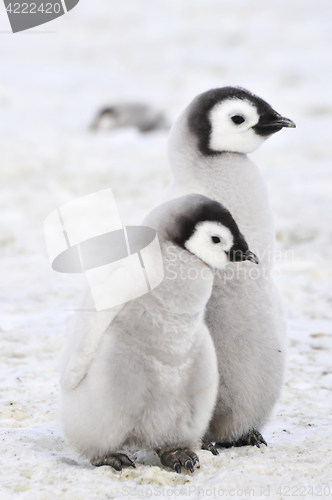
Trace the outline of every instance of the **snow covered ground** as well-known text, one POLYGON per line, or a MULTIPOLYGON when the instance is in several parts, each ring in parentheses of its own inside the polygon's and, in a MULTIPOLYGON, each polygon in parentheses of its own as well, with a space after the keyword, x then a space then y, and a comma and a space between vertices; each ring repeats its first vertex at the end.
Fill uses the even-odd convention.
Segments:
POLYGON ((1 311, 0 315, 1 399, 0 499, 19 498, 32 500, 167 497, 205 498, 210 497, 267 497, 279 499, 296 496, 332 498, 331 458, 332 360, 331 261, 332 219, 331 201, 332 186, 331 171, 332 65, 330 56, 332 37, 332 4, 324 0, 208 0, 146 1, 81 0, 78 6, 64 17, 26 33, 11 35, 4 7, 0 5, 0 114, 0 253, 1 311), (136 223, 153 207, 169 180, 166 152, 167 133, 161 131, 142 136, 132 129, 112 133, 92 133, 87 129, 100 105, 127 100, 148 102, 166 111, 171 121, 197 92, 225 84, 244 86, 269 101, 278 111, 296 122, 298 129, 282 131, 251 156, 264 172, 275 216, 280 259, 277 283, 284 300, 289 326, 288 370, 284 392, 263 434, 270 446, 259 449, 249 447, 225 450, 217 457, 200 450, 201 469, 193 474, 177 474, 161 469, 157 458, 151 453, 138 452, 136 469, 118 473, 107 467, 94 468, 74 455, 62 439, 56 419, 59 393, 57 362, 72 309, 84 284, 82 277, 54 273, 48 261, 43 232, 43 220, 59 204, 106 187, 112 187, 124 223, 136 223))

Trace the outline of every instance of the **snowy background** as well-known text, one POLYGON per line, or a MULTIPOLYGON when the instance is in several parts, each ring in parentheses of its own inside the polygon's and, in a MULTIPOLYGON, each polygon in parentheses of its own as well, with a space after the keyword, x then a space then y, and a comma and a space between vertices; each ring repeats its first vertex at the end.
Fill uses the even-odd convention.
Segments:
POLYGON ((332 358, 331 261, 332 219, 331 199, 332 38, 332 3, 326 0, 147 0, 143 1, 81 0, 78 6, 63 17, 25 33, 12 35, 4 6, 0 4, 0 188, 0 255, 1 311, 0 315, 1 399, 0 499, 19 498, 31 500, 163 497, 247 497, 251 488, 251 497, 285 498, 292 496, 332 498, 331 458, 332 358), (264 171, 276 220, 280 275, 277 281, 288 316, 289 351, 286 384, 281 399, 263 433, 269 447, 228 449, 217 457, 200 450, 201 469, 193 475, 174 473, 161 469, 157 458, 150 454, 139 453, 137 468, 119 473, 108 467, 94 468, 71 452, 62 438, 57 420, 59 390, 57 362, 73 307, 84 284, 81 276, 58 274, 50 268, 43 235, 43 220, 54 208, 70 200, 107 187, 112 187, 124 223, 137 223, 154 206, 170 179, 166 154, 167 131, 142 135, 131 128, 113 133, 88 131, 98 107, 114 102, 133 101, 147 102, 165 111, 171 122, 196 94, 213 86, 242 85, 267 100, 278 112, 294 120, 298 129, 281 131, 250 156, 264 171))

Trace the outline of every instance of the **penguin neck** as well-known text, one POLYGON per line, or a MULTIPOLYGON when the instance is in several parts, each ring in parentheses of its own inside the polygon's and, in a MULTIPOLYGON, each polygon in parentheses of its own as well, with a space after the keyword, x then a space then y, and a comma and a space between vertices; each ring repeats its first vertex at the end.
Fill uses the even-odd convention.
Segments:
POLYGON ((230 152, 222 152, 211 155, 203 155, 199 150, 197 144, 197 140, 190 132, 187 125, 187 114, 185 111, 175 123, 172 128, 169 136, 168 145, 168 154, 170 166, 174 179, 178 183, 191 183, 195 181, 204 185, 207 181, 210 185, 212 178, 218 179, 219 183, 227 178, 235 178, 237 183, 243 178, 244 182, 248 172, 251 177, 254 170, 259 171, 254 163, 248 158, 246 154, 230 152))
POLYGON ((141 304, 141 315, 137 308, 134 317, 135 324, 129 330, 127 324, 121 336, 124 342, 131 346, 135 343, 144 355, 153 358, 155 362, 173 366, 179 366, 187 362, 193 347, 197 345, 197 337, 201 332, 201 327, 206 304, 211 296, 213 281, 213 274, 208 266, 188 252, 170 241, 160 238, 164 264, 165 275, 163 281, 147 295, 134 301, 132 307, 137 307, 137 304, 141 304), (142 332, 139 336, 136 332, 142 332))
POLYGON ((198 321, 205 306, 211 295, 213 283, 213 273, 210 267, 197 257, 185 249, 167 240, 161 243, 164 265, 164 280, 161 286, 155 291, 156 297, 159 291, 167 298, 164 307, 175 314, 181 316, 184 314, 191 316, 193 321, 198 321))

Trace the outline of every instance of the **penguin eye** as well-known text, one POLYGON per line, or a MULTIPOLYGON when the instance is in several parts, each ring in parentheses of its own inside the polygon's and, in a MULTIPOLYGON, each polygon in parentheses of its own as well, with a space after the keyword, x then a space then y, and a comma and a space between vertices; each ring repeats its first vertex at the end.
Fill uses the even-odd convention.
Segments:
POLYGON ((220 243, 220 241, 221 241, 219 237, 215 236, 212 236, 211 238, 213 243, 218 244, 216 243, 220 243))
POLYGON ((231 117, 231 120, 237 125, 242 124, 245 120, 243 116, 239 115, 235 115, 231 117))

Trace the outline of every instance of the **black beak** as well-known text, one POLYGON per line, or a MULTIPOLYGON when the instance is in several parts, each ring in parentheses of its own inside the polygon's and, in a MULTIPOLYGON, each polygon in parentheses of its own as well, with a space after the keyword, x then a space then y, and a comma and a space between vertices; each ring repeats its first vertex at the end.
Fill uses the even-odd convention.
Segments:
POLYGON ((259 264, 259 261, 257 257, 254 253, 249 250, 248 250, 244 253, 243 258, 243 260, 247 260, 252 262, 256 264, 259 264))
POLYGON ((287 128, 296 128, 296 127, 295 123, 291 120, 285 117, 281 117, 277 122, 279 126, 287 128))
POLYGON ((256 255, 248 249, 244 253, 240 250, 235 250, 233 251, 231 250, 228 255, 229 255, 229 260, 232 262, 236 262, 245 261, 247 260, 257 264, 259 263, 259 261, 256 255))
POLYGON ((270 135, 279 131, 283 128, 297 128, 294 122, 288 118, 277 115, 278 116, 266 118, 259 121, 253 128, 258 134, 263 136, 270 135))

